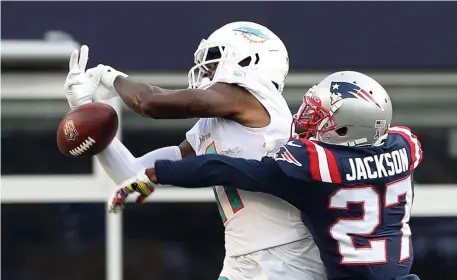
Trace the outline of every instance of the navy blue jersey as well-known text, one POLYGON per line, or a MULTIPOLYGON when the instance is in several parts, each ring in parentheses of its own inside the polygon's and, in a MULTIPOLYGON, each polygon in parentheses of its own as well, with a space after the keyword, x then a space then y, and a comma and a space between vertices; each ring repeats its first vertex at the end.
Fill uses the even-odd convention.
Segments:
POLYGON ((422 152, 418 140, 409 130, 399 127, 390 128, 388 135, 380 146, 368 147, 351 147, 330 145, 306 140, 292 141, 285 145, 277 155, 276 160, 282 170, 288 176, 304 183, 299 189, 301 199, 293 202, 302 210, 304 222, 312 233, 320 250, 322 259, 331 278, 390 279, 397 276, 408 274, 411 264, 413 255, 410 237, 411 232, 408 224, 412 205, 413 195, 412 173, 422 159, 422 152))
POLYGON ((387 280, 408 274, 412 265, 413 254, 409 222, 413 196, 412 173, 422 159, 422 153, 419 141, 406 127, 394 127, 389 130, 382 143, 376 146, 364 147, 353 147, 332 145, 306 140, 292 140, 282 147, 274 159, 266 157, 260 161, 226 157, 219 155, 204 156, 186 159, 180 162, 162 161, 156 162, 156 174, 159 182, 186 187, 201 187, 213 185, 224 185, 252 191, 260 191, 278 196, 299 208, 302 212, 303 221, 310 230, 319 248, 329 279, 348 279, 387 280))

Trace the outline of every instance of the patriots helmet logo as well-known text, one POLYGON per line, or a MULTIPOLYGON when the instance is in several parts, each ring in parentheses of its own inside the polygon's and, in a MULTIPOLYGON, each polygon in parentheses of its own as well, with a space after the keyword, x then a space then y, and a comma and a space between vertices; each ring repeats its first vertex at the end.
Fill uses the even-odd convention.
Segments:
POLYGON ((331 98, 333 103, 342 99, 351 98, 356 98, 364 100, 377 106, 380 110, 384 111, 384 109, 371 95, 371 94, 364 90, 364 89, 353 83, 345 82, 331 82, 330 87, 330 91, 332 94, 331 98))

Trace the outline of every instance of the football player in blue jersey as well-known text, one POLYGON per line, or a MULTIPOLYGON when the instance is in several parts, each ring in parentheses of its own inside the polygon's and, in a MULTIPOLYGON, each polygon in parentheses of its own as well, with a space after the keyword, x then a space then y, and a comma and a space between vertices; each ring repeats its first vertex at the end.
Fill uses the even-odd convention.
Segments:
POLYGON ((391 127, 392 111, 391 100, 385 89, 372 78, 358 72, 344 71, 331 74, 305 94, 302 105, 294 118, 294 124, 303 128, 303 133, 293 138, 279 150, 275 157, 265 157, 260 160, 250 160, 219 155, 207 155, 176 161, 157 161, 154 168, 147 169, 122 185, 124 190, 113 203, 112 207, 122 207, 128 195, 135 192, 148 195, 157 187, 165 184, 191 188, 219 185, 251 191, 268 193, 279 197, 295 206, 302 211, 302 220, 310 230, 318 246, 329 280, 382 280, 419 279, 414 275, 409 275, 413 259, 413 252, 409 222, 413 198, 413 173, 422 159, 421 145, 416 136, 406 127, 391 127))

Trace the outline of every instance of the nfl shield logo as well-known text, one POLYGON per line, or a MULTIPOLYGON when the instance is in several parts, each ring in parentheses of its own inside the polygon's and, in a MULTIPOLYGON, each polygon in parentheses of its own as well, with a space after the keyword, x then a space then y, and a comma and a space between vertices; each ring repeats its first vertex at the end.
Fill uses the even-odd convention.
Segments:
POLYGON ((63 127, 63 129, 67 142, 75 140, 78 134, 74 123, 73 120, 69 120, 67 121, 66 121, 63 127))

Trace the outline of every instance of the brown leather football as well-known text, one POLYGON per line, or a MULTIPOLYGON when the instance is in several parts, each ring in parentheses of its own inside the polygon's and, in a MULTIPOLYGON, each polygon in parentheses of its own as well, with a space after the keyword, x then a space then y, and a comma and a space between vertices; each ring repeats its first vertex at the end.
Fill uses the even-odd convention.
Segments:
POLYGON ((94 156, 106 149, 115 137, 118 127, 118 116, 115 110, 111 106, 101 103, 93 102, 77 107, 65 115, 60 124, 57 131, 57 144, 59 149, 64 155, 72 157, 94 156))

